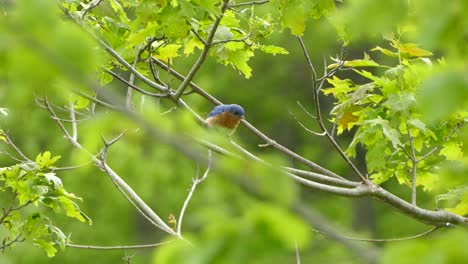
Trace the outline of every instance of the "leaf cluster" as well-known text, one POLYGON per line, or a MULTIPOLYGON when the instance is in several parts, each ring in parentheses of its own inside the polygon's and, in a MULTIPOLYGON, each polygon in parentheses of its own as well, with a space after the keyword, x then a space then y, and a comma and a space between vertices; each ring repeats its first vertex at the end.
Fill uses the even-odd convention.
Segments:
MULTIPOLYGON (((82 212, 76 202, 82 199, 71 193, 67 192, 63 185, 61 180, 54 171, 54 164, 61 156, 52 156, 50 152, 46 151, 38 155, 33 163, 26 162, 0 168, 0 192, 2 199, 3 214, 0 218, 0 226, 7 230, 3 245, 7 241, 14 240, 15 237, 28 241, 45 250, 49 257, 53 257, 57 251, 56 246, 64 247, 69 239, 54 223, 55 216, 51 215, 52 212, 56 214, 62 214, 75 219, 81 222, 87 222, 91 225, 91 220, 82 212)), ((13 242, 10 246, 14 246, 13 242)))

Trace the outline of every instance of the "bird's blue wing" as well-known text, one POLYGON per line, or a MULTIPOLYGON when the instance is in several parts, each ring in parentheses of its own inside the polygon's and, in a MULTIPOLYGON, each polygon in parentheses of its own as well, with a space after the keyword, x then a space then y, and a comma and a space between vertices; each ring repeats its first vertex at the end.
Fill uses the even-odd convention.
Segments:
POLYGON ((212 117, 215 116, 224 112, 225 105, 219 105, 215 107, 214 108, 210 113, 208 116, 208 117, 212 117))

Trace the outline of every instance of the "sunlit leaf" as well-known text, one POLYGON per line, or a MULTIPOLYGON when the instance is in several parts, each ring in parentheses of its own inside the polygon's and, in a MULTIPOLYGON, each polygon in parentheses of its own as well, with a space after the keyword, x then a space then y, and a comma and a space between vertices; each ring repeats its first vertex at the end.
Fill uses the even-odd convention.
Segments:
POLYGON ((406 43, 402 44, 399 44, 398 46, 400 50, 401 53, 406 54, 412 57, 418 57, 431 56, 433 55, 432 52, 419 48, 417 44, 415 43, 406 43))
POLYGON ((57 249, 54 247, 55 243, 53 242, 48 242, 44 240, 40 239, 38 239, 33 242, 36 244, 36 245, 46 251, 48 257, 50 258, 54 257, 57 252, 57 249))
POLYGON ((377 46, 378 47, 376 47, 370 50, 373 51, 379 51, 384 54, 391 57, 398 57, 398 53, 397 52, 393 52, 387 49, 377 46))
POLYGON ((445 156, 447 160, 462 160, 463 158, 463 152, 461 148, 461 143, 452 141, 448 141, 443 144, 443 147, 441 151, 441 154, 445 156))
POLYGON ((170 61, 174 58, 178 57, 179 55, 178 50, 183 46, 176 44, 168 44, 168 45, 158 48, 157 52, 158 53, 154 56, 164 62, 169 61, 170 61))
POLYGON ((285 49, 281 47, 272 45, 259 45, 258 48, 262 51, 266 53, 273 54, 289 54, 289 52, 285 49))

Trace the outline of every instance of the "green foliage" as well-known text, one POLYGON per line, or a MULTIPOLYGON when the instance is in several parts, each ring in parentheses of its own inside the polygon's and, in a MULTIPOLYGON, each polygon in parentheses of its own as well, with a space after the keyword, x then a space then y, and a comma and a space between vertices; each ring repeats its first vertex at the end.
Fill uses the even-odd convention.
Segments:
POLYGON ((436 264, 451 263, 465 263, 468 258, 468 252, 464 249, 467 242, 467 234, 466 230, 460 229, 452 230, 431 236, 431 238, 423 238, 419 240, 410 240, 405 242, 395 243, 387 243, 381 263, 385 264, 390 263, 399 263, 403 264, 410 263, 432 263, 436 264))
POLYGON ((3 200, 1 205, 4 209, 0 219, 0 226, 6 230, 5 243, 12 241, 12 246, 19 241, 25 240, 31 242, 45 251, 49 257, 53 257, 57 253, 56 245, 63 247, 68 241, 68 237, 55 225, 54 220, 55 216, 50 211, 60 214, 64 211, 67 216, 78 220, 82 222, 87 222, 91 224, 91 220, 82 212, 74 200, 80 200, 80 198, 71 193, 67 192, 63 186, 61 179, 57 177, 53 169, 53 165, 61 156, 52 157, 50 151, 38 154, 34 163, 22 163, 6 167, 0 168, 0 194, 3 200))
POLYGON ((338 102, 331 112, 337 125, 338 135, 357 126, 356 132, 346 152, 351 156, 356 156, 355 148, 359 143, 367 149, 366 162, 370 177, 376 184, 381 184, 394 177, 402 184, 411 185, 412 162, 417 162, 418 173, 416 184, 426 190, 433 190, 440 180, 436 164, 446 160, 464 162, 464 155, 461 142, 457 140, 459 126, 468 118, 464 108, 467 91, 459 75, 447 74, 439 81, 433 80, 439 71, 445 72, 446 65, 443 61, 435 62, 425 56, 432 56, 431 52, 422 49, 413 43, 405 43, 400 40, 404 35, 389 35, 390 49, 378 47, 371 50, 392 58, 399 58, 396 64, 379 64, 365 53, 364 59, 339 62, 327 66, 331 68, 341 67, 352 68, 354 72, 369 81, 358 85, 349 79, 341 79, 336 76, 327 80, 333 86, 324 90, 325 95, 333 95, 338 102), (385 68, 385 72, 375 73, 359 69, 364 67, 385 68), (453 88, 450 93, 446 91, 445 86, 453 88), (436 100, 441 102, 433 104, 436 100))
POLYGON ((309 227, 302 221, 282 208, 260 203, 251 203, 244 216, 234 216, 218 215, 217 220, 204 228, 198 235, 188 234, 189 240, 197 242, 193 246, 183 242, 175 242, 156 250, 153 259, 153 263, 186 263, 189 259, 191 263, 238 263, 241 259, 246 261, 255 259, 255 263, 270 263, 276 260, 288 260, 296 245, 301 249, 306 247, 312 235, 309 227))

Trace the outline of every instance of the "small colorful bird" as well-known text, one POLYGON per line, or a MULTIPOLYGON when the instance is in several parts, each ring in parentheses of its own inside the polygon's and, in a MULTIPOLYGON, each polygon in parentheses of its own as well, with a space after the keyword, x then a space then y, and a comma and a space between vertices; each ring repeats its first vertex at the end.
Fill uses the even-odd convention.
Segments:
POLYGON ((205 122, 211 127, 217 126, 226 128, 230 130, 232 135, 240 122, 240 120, 244 118, 245 113, 244 109, 240 106, 236 104, 231 104, 227 105, 219 105, 214 108, 208 116, 205 122))

